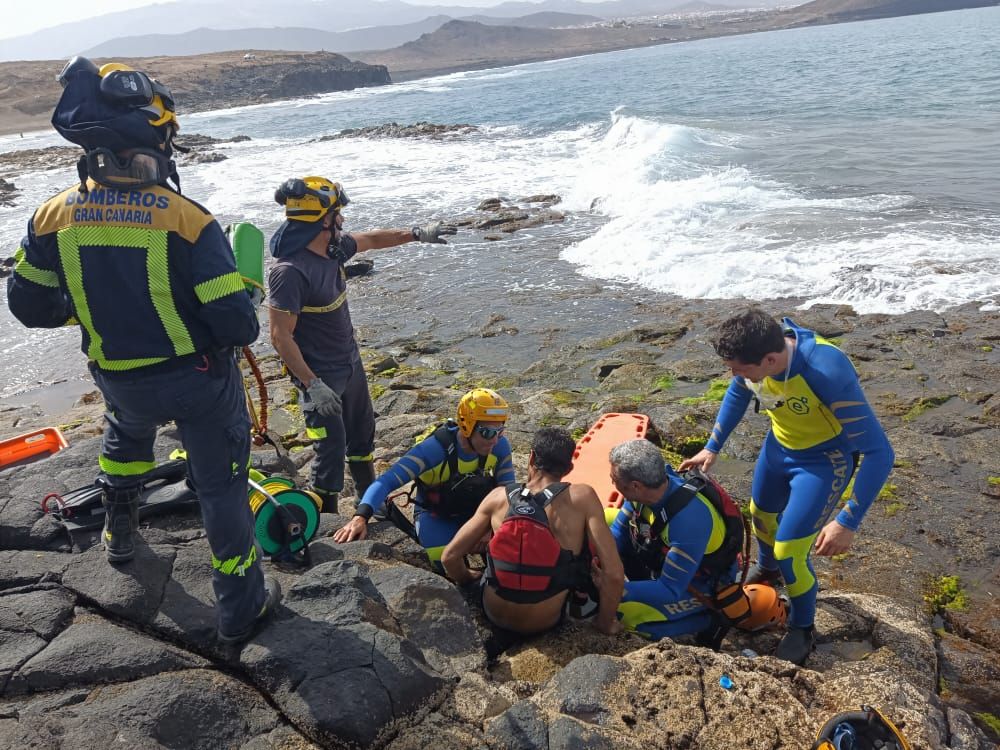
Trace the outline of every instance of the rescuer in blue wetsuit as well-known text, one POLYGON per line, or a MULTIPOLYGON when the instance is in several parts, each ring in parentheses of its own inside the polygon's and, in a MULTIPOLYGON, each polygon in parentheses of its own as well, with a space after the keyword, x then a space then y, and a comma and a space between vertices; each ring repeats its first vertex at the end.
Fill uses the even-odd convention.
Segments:
POLYGON ((718 589, 736 580, 738 566, 735 552, 712 573, 704 569, 703 560, 723 546, 726 530, 723 518, 703 494, 696 494, 671 518, 656 539, 644 538, 673 495, 686 481, 665 464, 659 449, 648 440, 638 439, 616 446, 610 453, 611 481, 626 500, 615 516, 610 528, 628 578, 618 612, 625 628, 654 639, 706 632, 714 626, 716 616, 705 604, 718 589), (690 591, 696 588, 701 598, 690 591))
POLYGON ((708 443, 700 453, 682 463, 680 468, 699 467, 707 471, 752 400, 770 416, 771 428, 766 437, 753 474, 751 511, 760 558, 746 579, 748 583, 784 580, 791 600, 790 627, 775 655, 801 665, 813 649, 817 583, 809 557, 814 543, 817 555, 836 555, 848 550, 863 518, 891 471, 894 454, 884 431, 862 391, 856 371, 847 357, 834 344, 786 319, 780 323, 758 308, 723 322, 714 348, 733 374, 708 443), (856 468, 857 472, 850 497, 833 520, 827 521, 838 506, 856 468))
POLYGON ((281 592, 275 581, 265 581, 258 558, 246 487, 250 442, 250 425, 241 378, 232 352, 256 339, 260 327, 227 239, 209 211, 181 194, 172 154, 177 122, 169 89, 145 74, 114 62, 99 67, 79 56, 69 62, 58 77, 64 88, 51 120, 60 135, 86 150, 77 165, 80 184, 43 203, 29 222, 8 287, 8 303, 13 314, 28 327, 79 325, 91 372, 106 402, 106 426, 99 460, 106 512, 103 535, 108 561, 119 565, 133 559, 142 476, 156 466, 153 447, 158 424, 175 421, 187 454, 188 478, 198 495, 212 556, 213 585, 218 605, 218 636, 226 644, 248 639, 257 621, 277 607, 281 592))
POLYGON ((417 486, 414 500, 416 533, 432 564, 439 570, 442 552, 464 523, 471 518, 486 495, 496 487, 515 482, 510 443, 503 434, 509 411, 507 401, 491 389, 477 388, 465 394, 459 402, 456 422, 449 421, 411 449, 373 483, 365 493, 351 522, 335 533, 334 541, 343 542, 366 538, 368 520, 383 508, 389 494, 412 481, 417 486))
POLYGON ((349 309, 344 264, 357 253, 397 246, 416 241, 446 245, 445 235, 455 235, 456 227, 438 222, 409 229, 382 229, 353 233, 343 232, 343 209, 350 201, 340 184, 318 176, 284 181, 275 194, 275 200, 285 208, 286 220, 270 240, 270 251, 275 259, 268 276, 268 303, 271 341, 291 375, 305 418, 307 436, 314 440, 315 459, 312 466, 312 489, 323 499, 323 512, 335 512, 344 481, 345 457, 359 498, 375 478, 372 460, 375 431, 374 412, 349 309))

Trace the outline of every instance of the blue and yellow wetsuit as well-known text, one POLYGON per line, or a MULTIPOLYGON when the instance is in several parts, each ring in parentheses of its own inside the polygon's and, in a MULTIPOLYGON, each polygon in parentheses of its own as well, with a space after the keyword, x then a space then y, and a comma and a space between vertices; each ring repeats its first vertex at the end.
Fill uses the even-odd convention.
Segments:
POLYGON ((611 531, 630 578, 625 584, 624 594, 617 611, 624 626, 654 640, 699 632, 713 624, 713 615, 700 600, 689 591, 690 586, 709 596, 719 587, 734 580, 737 572, 736 561, 722 580, 713 581, 699 572, 704 556, 718 550, 725 540, 725 523, 711 502, 700 494, 692 498, 669 522, 659 536, 667 552, 656 580, 637 580, 636 567, 642 571, 642 563, 636 560, 638 539, 666 504, 671 494, 684 485, 684 480, 666 466, 668 483, 663 496, 654 506, 645 506, 626 500, 611 524, 611 531))
MULTIPOLYGON (((482 497, 472 501, 458 513, 445 515, 436 511, 428 493, 447 484, 452 475, 445 446, 431 434, 399 459, 368 488, 359 504, 359 512, 366 513, 360 506, 368 506, 371 513, 379 512, 389 494, 411 481, 417 482, 415 499, 415 524, 420 543, 425 549, 433 565, 439 566, 442 552, 460 528, 475 512, 482 497)), ((481 473, 492 480, 483 496, 494 487, 515 482, 515 475, 511 457, 511 447, 505 436, 501 436, 484 462, 481 473)), ((454 436, 458 474, 473 476, 480 471, 480 456, 475 453, 468 454, 463 451, 457 435, 458 426, 450 423, 446 428, 454 436)))
MULTIPOLYGON (((785 336, 794 338, 795 345, 787 377, 766 377, 759 386, 763 402, 774 402, 767 411, 771 424, 753 475, 751 509, 761 565, 768 569, 780 568, 791 600, 791 626, 810 627, 814 622, 817 585, 810 559, 811 548, 819 532, 838 504, 856 467, 858 453, 863 457, 850 498, 835 518, 839 524, 855 532, 891 470, 894 454, 884 431, 866 399, 851 361, 833 344, 784 318, 785 336)), ((742 378, 734 376, 724 398, 707 449, 717 454, 755 396, 742 378)))

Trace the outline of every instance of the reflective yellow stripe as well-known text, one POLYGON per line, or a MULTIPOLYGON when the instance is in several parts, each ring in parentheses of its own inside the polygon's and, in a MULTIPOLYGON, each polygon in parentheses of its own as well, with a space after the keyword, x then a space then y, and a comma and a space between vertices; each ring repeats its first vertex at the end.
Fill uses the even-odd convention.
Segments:
POLYGON ((26 260, 24 248, 19 247, 15 253, 14 257, 15 263, 13 273, 27 280, 39 285, 52 288, 58 288, 59 284, 58 274, 54 271, 42 269, 34 266, 26 260))
POLYGON ((150 471, 156 467, 156 461, 141 461, 119 462, 102 455, 99 458, 99 467, 106 474, 114 476, 134 476, 143 474, 150 471))
POLYGON ((57 231, 57 241, 60 258, 69 293, 73 301, 79 323, 86 329, 89 338, 88 357, 104 370, 121 371, 134 369, 164 362, 168 357, 109 360, 104 355, 102 338, 95 329, 85 292, 80 251, 81 246, 109 246, 142 249, 146 251, 147 276, 153 306, 178 356, 193 353, 194 346, 189 333, 176 309, 170 285, 168 265, 167 231, 130 227, 86 226, 70 226, 57 231))
POLYGON ((346 459, 349 462, 371 462, 373 459, 373 455, 372 453, 362 456, 347 456, 346 459))
POLYGON ((315 428, 306 427, 306 434, 309 439, 318 440, 327 438, 327 431, 325 427, 321 427, 315 428))
POLYGON ((771 513, 762 511, 751 498, 750 511, 753 521, 753 531, 755 537, 769 546, 773 547, 775 543, 775 539, 778 525, 778 513, 771 513))
POLYGON ((340 296, 328 305, 320 307, 314 307, 304 306, 301 310, 302 313, 323 313, 335 310, 341 306, 346 299, 347 292, 345 290, 340 296))
POLYGON ((225 575, 231 575, 244 576, 246 572, 253 564, 257 559, 256 547, 252 546, 246 557, 244 562, 242 557, 238 555, 223 561, 220 560, 213 554, 211 558, 213 569, 217 570, 225 575))
POLYGON ((439 563, 441 559, 443 552, 447 545, 443 545, 435 547, 427 547, 425 550, 431 563, 439 563))
POLYGON ((785 580, 787 593, 791 597, 795 597, 805 593, 813 587, 815 579, 808 567, 808 555, 817 536, 818 532, 807 537, 774 543, 774 551, 775 559, 779 561, 791 558, 793 565, 794 581, 785 580))
POLYGON ((102 358, 94 360, 98 363, 100 369, 110 371, 122 371, 134 369, 164 362, 168 358, 151 358, 137 359, 109 360, 102 358))
POLYGON ((195 285, 195 293, 201 304, 206 304, 223 297, 238 292, 245 292, 246 288, 243 279, 239 273, 234 271, 195 285))
POLYGON ((71 226, 59 231, 57 235, 57 245, 69 293, 73 301, 77 319, 86 330, 89 337, 88 358, 99 363, 103 363, 102 339, 94 328, 83 284, 82 266, 79 252, 80 244, 79 238, 81 227, 71 226))
POLYGON ((146 259, 148 283, 152 302, 172 344, 176 355, 180 356, 194 352, 194 346, 189 333, 178 312, 174 301, 169 278, 167 239, 167 232, 144 230, 131 230, 147 234, 146 243, 147 255, 146 259))
POLYGON ((659 610, 647 604, 636 601, 626 601, 619 604, 617 611, 621 616, 621 620, 624 627, 629 630, 635 630, 639 625, 651 622, 657 622, 666 621, 667 617, 659 610))

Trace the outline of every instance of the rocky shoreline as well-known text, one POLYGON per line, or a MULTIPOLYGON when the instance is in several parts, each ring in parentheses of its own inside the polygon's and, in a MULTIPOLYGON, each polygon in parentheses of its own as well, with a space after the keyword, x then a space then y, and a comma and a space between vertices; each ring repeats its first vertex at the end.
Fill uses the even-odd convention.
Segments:
MULTIPOLYGON (((114 570, 87 540, 72 542, 59 524, 39 510, 38 498, 91 482, 98 450, 100 399, 90 398, 61 419, 72 447, 43 462, 1 473, 0 522, 0 744, 7 746, 101 745, 123 735, 137 746, 185 741, 187 747, 442 747, 807 747, 826 717, 866 702, 881 706, 901 722, 914 748, 993 748, 982 732, 1000 700, 1000 610, 995 599, 998 522, 991 512, 1000 493, 994 450, 1000 442, 1000 359, 1000 315, 967 307, 940 314, 856 315, 850 308, 830 306, 792 313, 795 320, 837 340, 854 361, 897 452, 891 483, 871 509, 852 552, 838 559, 816 561, 821 583, 818 650, 802 670, 772 659, 739 656, 745 647, 766 655, 777 636, 730 636, 720 654, 670 641, 650 646, 636 637, 605 638, 580 623, 516 646, 492 633, 460 591, 427 569, 418 548, 391 526, 376 524, 371 542, 337 545, 324 535, 346 519, 325 515, 309 571, 269 568, 289 593, 276 618, 238 654, 220 653, 211 644, 212 614, 205 541, 195 516, 166 517, 145 522, 138 561, 114 570), (966 606, 940 597, 932 618, 924 602, 942 576, 958 575, 966 606), (729 692, 718 687, 723 672, 736 684, 729 692)), ((636 323, 598 339, 566 341, 538 353, 534 363, 517 372, 481 371, 458 340, 431 339, 398 346, 360 329, 378 418, 377 457, 380 467, 403 452, 425 426, 450 414, 461 391, 476 383, 500 389, 513 403, 510 436, 522 471, 531 433, 542 424, 562 424, 579 435, 602 411, 642 411, 650 416, 669 456, 689 455, 703 443, 718 407, 710 385, 725 374, 706 343, 711 331, 739 302, 665 301, 636 309, 636 323)), ((255 450, 255 463, 266 468, 306 467, 311 455, 289 387, 272 355, 263 359, 273 402, 271 423, 292 461, 276 461, 273 450, 255 450)), ((717 472, 739 501, 747 501, 751 463, 765 426, 763 418, 746 420, 727 446, 717 472)), ((25 407, 0 411, 0 435, 51 419, 25 407)), ((482 320, 482 336, 502 335, 506 347, 518 347, 518 333, 482 320)), ((176 442, 168 427, 157 445, 163 459, 176 442)), ((789 301, 765 303, 775 313, 792 311, 789 301)))
MULTIPOLYGON (((1000 314, 968 305, 947 311, 861 316, 845 305, 798 310, 799 300, 768 300, 762 305, 834 340, 850 355, 897 452, 895 468, 848 555, 815 560, 821 584, 817 651, 801 670, 767 656, 748 658, 740 652, 770 653, 778 635, 730 635, 719 654, 684 643, 649 644, 634 636, 607 639, 577 621, 523 644, 489 629, 468 595, 428 570, 422 551, 390 525, 377 523, 368 542, 337 546, 326 535, 347 519, 325 514, 308 570, 266 564, 288 594, 276 617, 238 654, 216 648, 207 545, 196 514, 189 511, 143 521, 138 560, 116 569, 108 565, 93 535, 73 535, 39 507, 41 497, 91 483, 95 472, 103 406, 98 392, 87 393, 67 414, 48 414, 39 406, 0 405, 0 438, 58 423, 71 447, 45 461, 0 473, 0 747, 99 746, 120 738, 138 747, 338 748, 343 747, 438 748, 807 747, 830 714, 872 702, 901 722, 914 748, 987 749, 1000 737, 1000 604, 997 600, 1000 521, 992 512, 1000 495, 996 448, 1000 441, 1000 314), (723 673, 735 684, 730 691, 718 686, 723 673)), ((450 415, 460 394, 476 384, 494 387, 513 403, 509 431, 518 470, 524 472, 531 435, 540 425, 563 425, 579 437, 602 412, 644 412, 673 463, 701 448, 714 421, 724 371, 709 344, 713 327, 747 301, 667 299, 660 295, 628 296, 594 281, 549 297, 519 299, 517 321, 495 311, 459 330, 429 322, 415 338, 388 326, 367 325, 365 303, 387 293, 377 278, 352 280, 356 323, 378 417, 376 459, 380 470, 406 450, 426 427, 450 415), (570 317, 595 308, 608 310, 600 336, 589 335, 570 317), (504 353, 501 364, 484 366, 484 346, 504 353)), ((255 448, 254 464, 306 482, 312 452, 291 387, 264 339, 257 344, 271 401, 270 432, 283 449, 255 448)), ((452 222, 487 241, 525 229, 563 222, 557 195, 487 198, 452 222)), ((737 500, 747 503, 752 466, 767 419, 748 417, 731 438, 715 471, 737 500)), ((0 159, 0 179, 28 165, 71 164, 75 149, 48 149, 0 159)), ((461 137, 467 126, 385 125, 372 131, 386 137, 461 137)), ((188 135, 192 160, 226 158, 213 139, 188 135)), ((156 456, 163 461, 178 441, 170 427, 162 429, 156 456)), ((349 514, 350 483, 341 509, 349 514)))

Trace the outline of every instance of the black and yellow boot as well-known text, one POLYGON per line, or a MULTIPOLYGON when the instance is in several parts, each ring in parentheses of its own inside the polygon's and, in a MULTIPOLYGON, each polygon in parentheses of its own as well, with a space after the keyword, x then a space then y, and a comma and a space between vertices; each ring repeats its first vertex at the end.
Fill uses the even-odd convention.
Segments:
POLYGON ((112 488, 104 479, 98 479, 98 483, 104 490, 102 501, 106 514, 103 537, 107 558, 112 564, 119 564, 132 560, 135 554, 134 541, 134 533, 138 526, 138 509, 140 498, 140 490, 138 486, 123 488, 112 488))
POLYGON ((369 461, 349 461, 348 466, 351 476, 354 482, 357 500, 355 502, 355 508, 360 501, 369 486, 376 480, 373 462, 369 461))

